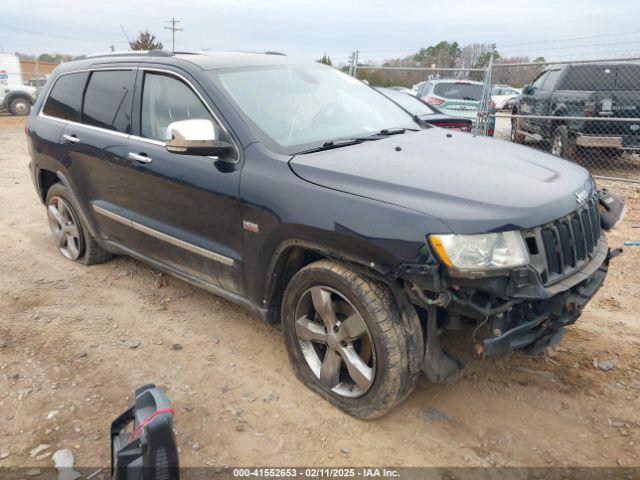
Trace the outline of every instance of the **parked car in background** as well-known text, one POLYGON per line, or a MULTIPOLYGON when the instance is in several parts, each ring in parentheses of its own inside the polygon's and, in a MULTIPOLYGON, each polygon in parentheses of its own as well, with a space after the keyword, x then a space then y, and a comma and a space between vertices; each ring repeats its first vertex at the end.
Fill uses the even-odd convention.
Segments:
POLYGON ((37 95, 37 89, 34 87, 23 85, 8 84, 0 86, 0 106, 3 110, 7 110, 12 114, 18 116, 24 116, 30 113, 32 105, 35 103, 37 95))
POLYGON ((525 86, 511 113, 525 116, 512 119, 511 140, 520 144, 527 139, 547 142, 552 154, 570 159, 575 157, 579 149, 600 149, 615 157, 626 151, 640 152, 640 121, 598 121, 599 118, 640 118, 640 64, 635 63, 573 64, 551 67, 539 74, 530 85, 525 86), (563 117, 587 117, 588 119, 567 119, 563 117))
POLYGON ((482 82, 448 79, 450 80, 432 80, 426 81, 420 90, 417 96, 428 104, 436 106, 442 113, 458 117, 468 118, 475 124, 476 121, 484 86, 482 82))
POLYGON ((411 95, 413 95, 413 90, 402 86, 392 86, 388 87, 384 87, 387 89, 403 93, 411 95))
POLYGON ((411 88, 413 95, 417 95, 421 88, 426 82, 427 81, 422 81, 413 85, 411 88))
POLYGON ((472 121, 468 119, 444 114, 435 107, 412 95, 396 90, 384 88, 376 89, 414 116, 431 125, 466 132, 471 132, 472 128, 472 121))
POLYGON ((509 99, 505 102, 505 105, 503 109, 504 110, 511 112, 516 106, 518 99, 518 95, 514 97, 509 99))
POLYGON ((492 88, 491 98, 495 103, 496 109, 500 110, 504 110, 507 106, 508 102, 515 99, 522 91, 507 85, 494 85, 492 88))

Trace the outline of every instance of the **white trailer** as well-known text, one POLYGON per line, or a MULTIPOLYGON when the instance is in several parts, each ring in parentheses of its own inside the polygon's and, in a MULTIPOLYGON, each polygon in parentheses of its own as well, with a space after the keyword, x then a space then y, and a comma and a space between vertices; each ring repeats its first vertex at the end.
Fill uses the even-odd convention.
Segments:
POLYGON ((19 59, 16 55, 0 53, 0 86, 15 85, 23 85, 20 63, 19 59))

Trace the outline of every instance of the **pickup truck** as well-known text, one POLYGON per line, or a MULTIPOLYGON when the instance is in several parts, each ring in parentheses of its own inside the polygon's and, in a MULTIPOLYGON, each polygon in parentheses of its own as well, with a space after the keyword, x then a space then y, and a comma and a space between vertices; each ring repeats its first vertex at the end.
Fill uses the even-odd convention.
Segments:
POLYGON ((574 64, 552 66, 540 73, 530 85, 526 85, 517 100, 512 113, 521 117, 512 117, 511 140, 521 144, 526 140, 545 141, 549 146, 552 154, 570 159, 576 157, 580 150, 598 149, 612 156, 618 156, 625 151, 640 151, 640 63, 574 64), (601 120, 576 120, 569 117, 588 117, 601 120), (624 121, 603 120, 611 118, 624 118, 624 121), (637 122, 628 120, 637 118, 637 122))
POLYGON ((23 85, 0 85, 0 110, 7 110, 12 114, 18 116, 25 116, 29 114, 31 110, 31 107, 35 102, 37 95, 37 89, 34 87, 23 85))

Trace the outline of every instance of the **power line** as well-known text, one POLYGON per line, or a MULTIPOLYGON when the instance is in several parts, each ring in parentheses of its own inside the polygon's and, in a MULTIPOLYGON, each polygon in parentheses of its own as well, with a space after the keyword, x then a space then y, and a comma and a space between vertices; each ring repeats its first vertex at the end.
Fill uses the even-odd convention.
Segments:
POLYGON ((175 32, 178 31, 183 31, 182 27, 177 29, 176 24, 181 22, 172 17, 172 19, 164 22, 167 23, 171 23, 171 27, 165 26, 164 29, 171 30, 172 32, 172 51, 176 52, 175 51, 175 32))
POLYGON ((534 42, 523 43, 517 44, 503 45, 499 45, 500 48, 535 45, 553 43, 568 41, 582 40, 589 39, 608 37, 614 36, 631 35, 640 33, 640 29, 639 31, 626 32, 618 33, 613 33, 597 35, 585 36, 581 37, 567 38, 534 42))
POLYGON ((115 42, 118 43, 123 43, 122 41, 89 39, 64 36, 34 31, 11 26, 2 24, 0 24, 0 28, 4 28, 31 34, 43 36, 68 40, 88 42, 101 43, 105 43, 110 44, 115 42))
MULTIPOLYGON (((577 45, 571 46, 564 46, 552 47, 540 49, 535 49, 536 52, 540 52, 558 50, 574 49, 578 48, 599 47, 613 46, 620 45, 635 44, 640 43, 640 39, 631 41, 623 42, 618 42, 598 44, 577 45)), ((512 53, 522 53, 522 50, 508 50, 500 53, 514 54, 512 53)))

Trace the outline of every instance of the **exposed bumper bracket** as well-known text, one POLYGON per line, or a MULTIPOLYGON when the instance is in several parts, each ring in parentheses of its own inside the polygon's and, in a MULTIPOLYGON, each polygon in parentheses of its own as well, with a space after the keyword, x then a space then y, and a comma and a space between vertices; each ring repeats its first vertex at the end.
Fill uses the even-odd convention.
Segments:
POLYGON ((429 380, 434 383, 443 381, 458 373, 464 366, 463 362, 453 357, 442 349, 437 337, 437 308, 431 304, 427 310, 428 315, 425 351, 424 359, 422 369, 429 380))

